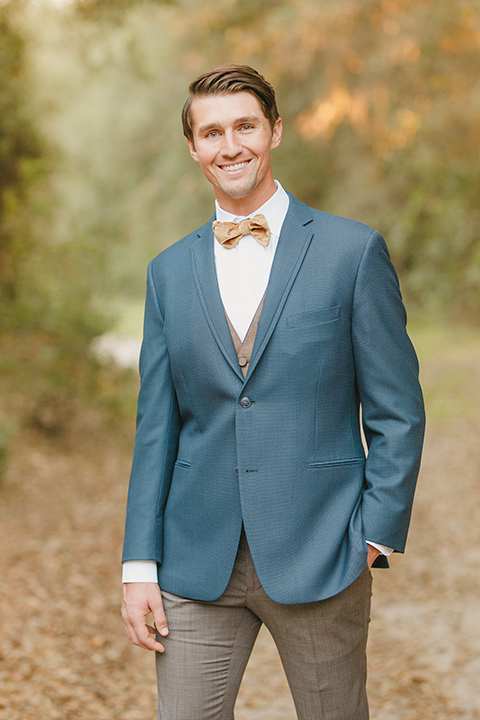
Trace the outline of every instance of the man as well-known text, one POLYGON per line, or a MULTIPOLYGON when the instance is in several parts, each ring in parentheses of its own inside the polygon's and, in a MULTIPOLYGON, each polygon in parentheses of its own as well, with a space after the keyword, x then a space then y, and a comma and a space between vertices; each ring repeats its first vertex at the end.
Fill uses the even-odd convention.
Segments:
POLYGON ((416 356, 405 331, 405 314, 396 276, 381 235, 362 224, 310 209, 290 195, 274 179, 269 155, 281 142, 282 128, 272 87, 252 68, 231 65, 213 69, 192 83, 182 118, 190 152, 213 187, 216 200, 215 218, 164 251, 149 265, 136 442, 128 501, 124 556, 124 618, 129 638, 138 646, 157 651, 159 717, 163 720, 232 720, 237 691, 258 630, 264 621, 278 646, 300 720, 364 720, 368 717, 365 651, 370 604, 372 563, 387 565, 385 554, 404 550, 423 438, 424 417, 416 356), (369 453, 365 460, 360 427, 360 410, 369 453), (145 618, 151 610, 155 621, 157 637, 145 618))

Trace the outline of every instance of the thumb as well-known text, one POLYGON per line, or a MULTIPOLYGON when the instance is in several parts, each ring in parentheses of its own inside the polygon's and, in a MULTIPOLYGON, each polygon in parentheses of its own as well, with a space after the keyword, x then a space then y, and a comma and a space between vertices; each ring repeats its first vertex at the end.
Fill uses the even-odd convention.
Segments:
POLYGON ((151 608, 155 624, 157 631, 160 635, 164 637, 168 635, 169 631, 166 616, 164 611, 162 599, 160 593, 159 594, 157 600, 151 608))

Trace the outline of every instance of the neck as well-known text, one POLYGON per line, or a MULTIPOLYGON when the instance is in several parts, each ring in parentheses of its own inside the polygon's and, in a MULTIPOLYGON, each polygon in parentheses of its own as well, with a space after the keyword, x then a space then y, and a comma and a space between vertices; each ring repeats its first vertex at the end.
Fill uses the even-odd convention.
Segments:
POLYGON ((221 208, 225 211, 237 216, 249 216, 267 202, 276 193, 277 189, 272 177, 272 182, 268 184, 265 188, 261 188, 257 187, 254 191, 244 196, 236 197, 228 196, 220 192, 216 192, 216 199, 221 208))

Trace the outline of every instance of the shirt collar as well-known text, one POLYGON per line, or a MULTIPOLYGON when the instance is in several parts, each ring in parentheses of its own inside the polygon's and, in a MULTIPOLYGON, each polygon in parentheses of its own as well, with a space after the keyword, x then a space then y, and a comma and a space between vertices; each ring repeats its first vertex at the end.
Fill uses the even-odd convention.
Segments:
POLYGON ((215 202, 216 212, 216 219, 223 222, 241 221, 246 217, 252 217, 258 214, 263 214, 266 218, 272 234, 279 238, 283 223, 289 207, 289 197, 279 182, 275 180, 277 190, 271 198, 259 208, 247 216, 241 216, 232 214, 222 209, 216 200, 215 202))

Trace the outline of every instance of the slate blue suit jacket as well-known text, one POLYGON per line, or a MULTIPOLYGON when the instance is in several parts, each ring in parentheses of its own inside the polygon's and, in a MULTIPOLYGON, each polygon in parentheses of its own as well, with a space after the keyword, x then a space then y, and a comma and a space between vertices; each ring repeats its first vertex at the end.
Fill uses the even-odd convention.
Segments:
POLYGON ((234 562, 243 521, 258 575, 267 594, 275 601, 288 604, 316 601, 336 594, 353 582, 366 566, 366 538, 404 551, 423 439, 424 415, 416 356, 405 330, 405 315, 396 275, 382 237, 366 225, 311 209, 292 197, 278 244, 247 376, 243 377, 229 331, 216 280, 211 221, 161 253, 149 265, 136 440, 129 493, 123 560, 157 560, 161 588, 175 594, 201 600, 215 600, 226 588, 234 562), (366 460, 360 432, 360 409, 369 452, 366 460))

